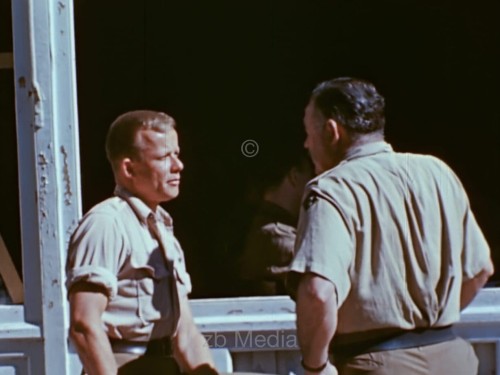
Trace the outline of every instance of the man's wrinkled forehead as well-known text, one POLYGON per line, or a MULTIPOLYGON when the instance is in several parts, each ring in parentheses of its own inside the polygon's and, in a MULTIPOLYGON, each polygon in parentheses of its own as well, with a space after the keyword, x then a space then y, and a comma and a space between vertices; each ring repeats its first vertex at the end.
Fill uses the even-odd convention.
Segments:
POLYGON ((178 147, 177 142, 174 146, 170 140, 172 135, 177 139, 177 131, 173 128, 163 130, 145 129, 141 129, 137 132, 136 137, 135 144, 138 149, 147 149, 153 147, 163 149, 167 149, 175 147, 178 147))

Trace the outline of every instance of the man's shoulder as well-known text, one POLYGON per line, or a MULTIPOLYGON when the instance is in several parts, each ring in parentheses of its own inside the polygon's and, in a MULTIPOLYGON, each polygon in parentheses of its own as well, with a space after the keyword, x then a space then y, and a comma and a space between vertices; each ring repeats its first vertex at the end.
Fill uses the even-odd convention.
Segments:
POLYGON ((354 189, 357 191, 359 187, 368 187, 370 181, 380 181, 389 176, 401 176, 407 174, 417 177, 425 175, 437 178, 447 176, 453 179, 456 179, 452 169, 443 161, 435 156, 423 154, 395 152, 391 152, 383 155, 377 155, 371 158, 360 158, 341 163, 317 176, 306 185, 304 196, 304 203, 310 206, 317 198, 321 198, 332 201, 342 197, 343 199, 352 198, 354 189))
POLYGON ((431 154, 416 153, 408 152, 394 152, 394 156, 397 158, 402 159, 414 160, 416 162, 439 165, 446 165, 446 163, 438 157, 431 154))
POLYGON ((364 179, 364 174, 370 174, 385 173, 392 170, 392 168, 421 168, 443 172, 444 171, 453 173, 452 169, 442 160, 434 155, 403 152, 393 152, 389 153, 376 155, 372 157, 355 159, 348 162, 343 162, 319 175, 310 182, 319 186, 336 183, 342 180, 346 181, 355 180, 359 178, 364 179))
POLYGON ((444 161, 438 157, 430 154, 406 153, 395 153, 395 156, 399 159, 399 163, 402 167, 412 171, 412 174, 416 174, 420 171, 425 171, 426 174, 432 174, 441 178, 445 175, 456 178, 455 173, 449 165, 444 161))
POLYGON ((118 214, 123 213, 123 211, 127 206, 126 202, 120 197, 115 196, 107 199, 98 203, 89 210, 86 214, 109 214, 114 215, 118 214))
POLYGON ((130 216, 125 212, 126 206, 119 197, 112 197, 93 206, 80 220, 72 235, 71 244, 81 241, 85 238, 92 238, 95 240, 102 238, 109 240, 110 235, 117 236, 123 236, 127 230, 123 222, 124 218, 130 216))
POLYGON ((328 170, 317 176, 308 182, 306 186, 306 192, 313 194, 319 193, 321 196, 321 192, 327 192, 343 183, 352 178, 351 165, 348 169, 343 165, 337 165, 337 166, 328 170))
POLYGON ((82 221, 90 221, 94 220, 101 221, 117 222, 122 220, 130 214, 130 208, 128 204, 121 198, 116 196, 107 199, 99 203, 94 206, 83 216, 82 221))

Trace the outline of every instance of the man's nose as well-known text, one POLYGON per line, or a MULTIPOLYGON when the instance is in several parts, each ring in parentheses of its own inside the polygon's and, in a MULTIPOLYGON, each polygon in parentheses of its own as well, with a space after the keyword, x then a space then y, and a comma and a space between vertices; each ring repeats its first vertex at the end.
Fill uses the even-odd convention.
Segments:
POLYGON ((183 170, 184 169, 184 165, 182 161, 181 161, 179 157, 175 156, 173 159, 172 168, 174 171, 178 171, 179 172, 183 170))

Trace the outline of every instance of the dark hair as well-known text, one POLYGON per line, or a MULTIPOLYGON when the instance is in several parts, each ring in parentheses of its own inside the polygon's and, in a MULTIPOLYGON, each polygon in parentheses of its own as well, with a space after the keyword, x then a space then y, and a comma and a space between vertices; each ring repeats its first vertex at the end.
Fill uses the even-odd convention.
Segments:
POLYGON ((276 153, 268 159, 253 173, 248 176, 247 185, 248 189, 247 194, 250 201, 259 201, 266 190, 277 187, 283 181, 290 171, 294 168, 298 169, 302 173, 307 173, 311 170, 311 179, 314 172, 314 167, 308 152, 303 148, 298 147, 294 149, 290 147, 281 148, 277 146, 272 150, 276 153))
POLYGON ((385 124, 385 116, 384 112, 385 102, 383 96, 378 93, 374 85, 367 81, 348 77, 342 77, 320 83, 313 91, 311 97, 314 102, 316 108, 327 118, 331 118, 338 122, 348 130, 354 133, 358 133, 365 134, 375 132, 383 132, 385 124))
POLYGON ((119 116, 111 125, 108 132, 106 140, 106 151, 107 157, 112 166, 121 158, 126 157, 138 157, 138 151, 140 147, 137 143, 136 134, 141 130, 152 130, 163 133, 175 128, 175 120, 167 114, 160 112, 145 110, 138 110, 125 113, 119 116))
POLYGON ((290 172, 294 168, 301 172, 307 173, 308 171, 314 172, 314 166, 310 158, 309 154, 305 148, 301 148, 296 150, 280 157, 276 157, 276 159, 280 159, 269 163, 270 167, 274 167, 274 171, 270 171, 269 175, 264 183, 266 188, 278 186, 290 172))

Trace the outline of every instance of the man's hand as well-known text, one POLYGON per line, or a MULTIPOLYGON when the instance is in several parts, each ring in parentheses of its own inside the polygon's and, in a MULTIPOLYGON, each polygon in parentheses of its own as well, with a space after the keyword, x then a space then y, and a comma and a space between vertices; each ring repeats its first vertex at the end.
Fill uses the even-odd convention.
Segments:
POLYGON ((217 373, 208 344, 204 337, 199 331, 194 322, 188 300, 186 296, 180 298, 180 319, 177 333, 173 339, 174 351, 174 356, 184 372, 195 375, 216 375, 217 373))
POLYGON ((491 259, 489 263, 482 271, 480 271, 477 275, 471 279, 463 281, 461 289, 460 302, 460 306, 461 310, 468 306, 472 301, 476 295, 486 283, 491 276, 493 275, 494 271, 494 267, 491 259))
POLYGON ((319 373, 315 372, 309 372, 305 370, 304 371, 304 375, 338 375, 338 372, 334 365, 329 362, 325 368, 324 370, 319 373))

